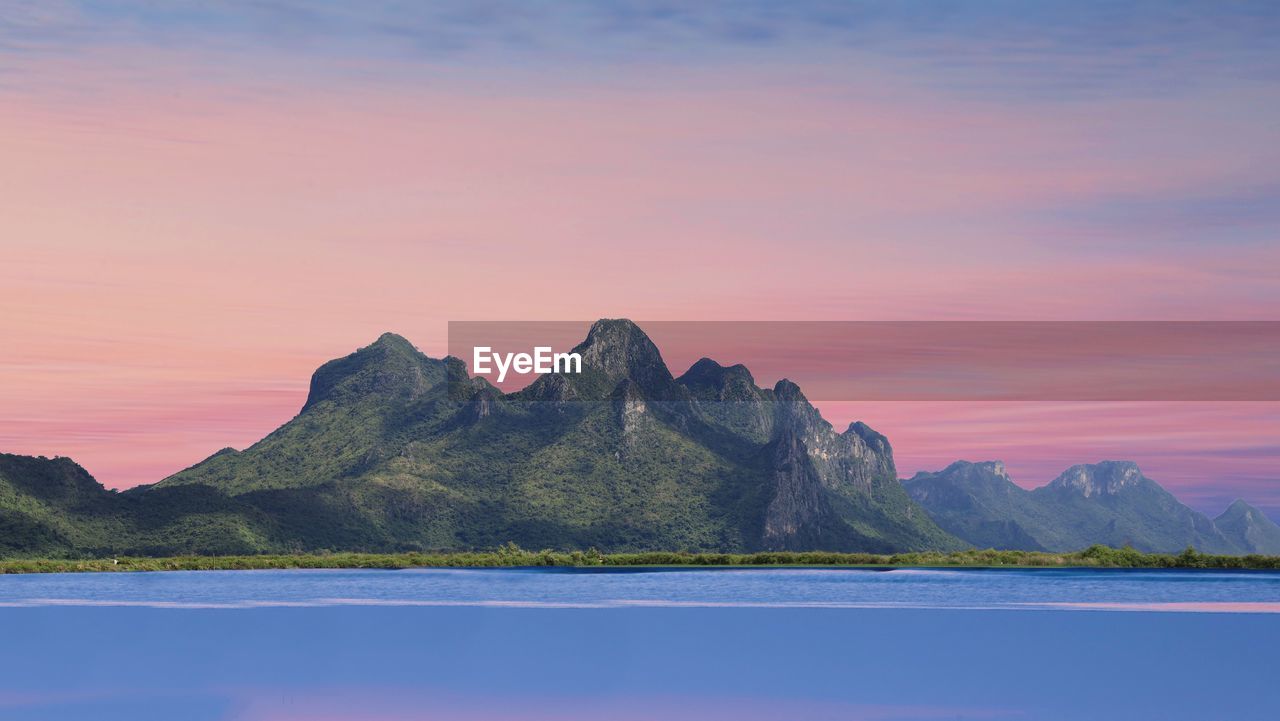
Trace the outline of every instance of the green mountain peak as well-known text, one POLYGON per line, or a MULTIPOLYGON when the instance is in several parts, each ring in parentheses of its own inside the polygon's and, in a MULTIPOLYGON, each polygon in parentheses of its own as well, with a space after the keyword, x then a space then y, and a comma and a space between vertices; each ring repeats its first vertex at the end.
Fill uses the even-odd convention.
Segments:
POLYGON ((421 395, 443 378, 444 363, 427 357, 401 336, 391 333, 385 333, 369 345, 358 349, 348 356, 325 363, 313 375, 303 412, 325 401, 340 402, 357 402, 371 397, 404 396, 410 397, 421 395))
POLYGON ((1240 499, 1236 499, 1221 515, 1214 519, 1214 524, 1231 540, 1245 552, 1271 555, 1280 554, 1280 527, 1261 511, 1240 499))

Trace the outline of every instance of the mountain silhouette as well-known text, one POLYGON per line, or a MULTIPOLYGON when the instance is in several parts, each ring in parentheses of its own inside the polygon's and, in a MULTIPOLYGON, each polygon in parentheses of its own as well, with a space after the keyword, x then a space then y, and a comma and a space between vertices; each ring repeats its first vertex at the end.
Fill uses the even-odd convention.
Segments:
POLYGON ((245 450, 226 449, 154 485, 115 495, 98 489, 99 508, 82 517, 54 508, 21 522, 60 518, 60 523, 15 535, 41 538, 39 551, 247 552, 310 550, 457 550, 489 548, 511 541, 529 548, 718 551, 807 550, 887 552, 961 548, 965 544, 939 528, 898 482, 889 441, 862 423, 838 433, 789 380, 761 389, 744 366, 724 366, 706 358, 675 379, 647 334, 629 320, 600 320, 574 350, 583 357, 582 372, 544 375, 519 392, 506 394, 475 377, 456 358, 431 359, 391 332, 349 355, 324 364, 314 374, 300 414, 245 450), (56 529, 77 526, 96 529, 76 536, 56 529), (115 532, 102 532, 105 517, 115 532))
POLYGON ((938 472, 922 472, 903 482, 906 490, 944 529, 973 545, 1003 549, 1073 551, 1092 545, 1129 546, 1147 552, 1178 552, 1191 545, 1204 552, 1230 554, 1251 552, 1230 540, 1210 519, 1179 502, 1173 495, 1143 474, 1136 464, 1122 460, 1072 466, 1047 485, 1029 491, 1015 484, 999 461, 976 463, 959 461, 938 472))

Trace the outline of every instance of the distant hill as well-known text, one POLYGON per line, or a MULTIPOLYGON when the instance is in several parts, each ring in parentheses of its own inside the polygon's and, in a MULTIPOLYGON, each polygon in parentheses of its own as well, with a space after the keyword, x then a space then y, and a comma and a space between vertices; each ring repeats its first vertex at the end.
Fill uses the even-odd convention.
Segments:
POLYGON ((958 461, 936 473, 922 472, 903 482, 908 494, 925 508, 944 530, 979 548, 1030 550, 1051 550, 1035 538, 1041 529, 1054 522, 1051 515, 1025 490, 1012 482, 1003 463, 996 461, 977 463, 958 461))
POLYGON ((1156 482, 1144 476, 1136 464, 1124 460, 1072 466, 1047 485, 1028 491, 1014 484, 1000 462, 973 463, 957 462, 936 473, 920 473, 904 482, 904 487, 947 531, 976 546, 1009 549, 1062 551, 1077 550, 1092 544, 1133 547, 1148 552, 1178 552, 1191 545, 1206 553, 1237 554, 1251 551, 1227 536, 1212 520, 1182 504, 1156 482))
POLYGON ((111 533, 110 501, 105 490, 82 468, 67 458, 46 459, 0 453, 0 555, 54 555, 69 548, 92 546, 111 533))
POLYGON ((199 487, 158 490, 140 488, 121 493, 107 490, 69 458, 48 458, 0 454, 0 556, 44 557, 82 554, 97 556, 118 554, 155 555, 182 552, 233 554, 256 552, 268 544, 265 529, 271 525, 262 513, 211 488, 199 487))
POLYGON ((1241 500, 1236 500, 1219 516, 1214 519, 1215 526, 1233 543, 1244 552, 1268 555, 1280 555, 1280 527, 1260 511, 1241 500))
MULTIPOLYGON (((482 380, 469 378, 461 360, 428 358, 394 333, 318 369, 300 414, 243 452, 226 449, 152 486, 116 495, 84 484, 85 505, 35 504, 32 488, 47 482, 24 471, 21 487, 0 501, 17 540, 0 552, 40 554, 56 552, 236 553, 300 550, 456 550, 493 547, 511 540, 525 547, 557 549, 739 551, 812 549, 885 552, 961 548, 964 543, 940 529, 901 488, 887 439, 859 422, 837 433, 790 381, 760 389, 746 369, 704 359, 674 379, 651 340, 630 320, 598 321, 575 351, 583 355, 583 373, 543 376, 521 392, 505 395, 482 380)), ((61 459, 34 464, 71 464, 61 459)))

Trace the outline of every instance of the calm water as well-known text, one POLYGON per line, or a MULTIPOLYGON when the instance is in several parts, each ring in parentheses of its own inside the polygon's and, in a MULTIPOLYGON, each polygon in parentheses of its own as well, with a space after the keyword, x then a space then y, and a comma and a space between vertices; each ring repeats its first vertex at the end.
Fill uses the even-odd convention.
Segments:
POLYGON ((322 721, 621 719, 776 721, 979 719, 1247 720, 1280 718, 1280 574, 1104 571, 752 570, 588 572, 517 570, 413 570, 409 571, 269 571, 0 576, 0 719, 322 721))

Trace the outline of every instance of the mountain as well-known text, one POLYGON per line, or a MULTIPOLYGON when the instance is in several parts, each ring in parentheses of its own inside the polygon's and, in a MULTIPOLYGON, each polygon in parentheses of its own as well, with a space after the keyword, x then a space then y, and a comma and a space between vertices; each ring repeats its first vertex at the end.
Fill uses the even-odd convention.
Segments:
POLYGON ((789 380, 761 389, 746 368, 702 359, 680 378, 673 377, 653 342, 630 320, 601 320, 574 350, 583 357, 582 373, 543 375, 520 392, 504 394, 483 380, 471 378, 457 358, 428 358, 402 337, 389 333, 346 357, 325 363, 313 375, 307 400, 298 415, 248 449, 225 449, 153 486, 125 493, 96 495, 119 530, 114 536, 59 537, 45 545, 104 550, 104 538, 120 539, 116 545, 174 552, 232 552, 308 550, 456 550, 494 547, 510 540, 529 548, 726 551, 817 549, 884 552, 963 547, 911 500, 898 482, 889 442, 861 422, 837 433, 789 380))
POLYGON ((0 555, 51 555, 69 547, 91 545, 101 530, 89 521, 108 512, 107 492, 82 468, 67 458, 47 458, 0 454, 0 555))
POLYGON ((264 529, 271 524, 260 512, 207 487, 160 489, 139 488, 122 493, 107 490, 72 459, 0 454, 0 556, 47 557, 80 554, 99 556, 123 554, 152 555, 191 551, 213 554, 234 554, 255 552, 268 542, 264 529))
POLYGON ((1116 546, 1128 545, 1146 552, 1177 552, 1191 545, 1204 552, 1230 554, 1243 552, 1210 519, 1178 502, 1175 497, 1142 473, 1136 464, 1123 460, 1072 466, 1047 485, 1028 491, 1014 484, 1000 462, 974 464, 959 462, 937 473, 920 473, 903 483, 906 489, 947 531, 976 546, 1015 549, 1061 551, 1077 550, 1093 544, 1116 546))
POLYGON ((528 548, 709 551, 808 550, 891 552, 974 546, 1065 551, 1100 543, 1155 551, 1276 552, 1277 526, 1239 501, 1214 522, 1184 506, 1130 462, 1074 466, 1045 487, 1028 492, 1012 482, 1002 463, 959 463, 899 483, 889 440, 860 421, 838 432, 789 380, 761 388, 746 367, 702 359, 674 378, 654 343, 630 320, 601 320, 573 350, 583 357, 582 373, 543 375, 521 391, 507 394, 468 373, 460 359, 428 357, 391 332, 316 371, 299 414, 246 450, 226 448, 158 483, 119 493, 106 490, 72 460, 0 455, 0 556, 223 554, 332 550, 403 551, 493 548, 510 540, 528 548))
POLYGON ((903 482, 908 494, 925 508, 944 530, 979 548, 1013 549, 1042 551, 1047 549, 1032 535, 1049 522, 1044 511, 1027 491, 1012 482, 1003 463, 996 461, 974 463, 959 460, 937 473, 921 472, 903 482))
POLYGON ((1066 522, 1052 528, 1046 543, 1056 549, 1070 547, 1084 540, 1113 546, 1130 545, 1139 550, 1172 552, 1191 546, 1208 553, 1239 553, 1238 549, 1216 528, 1210 519, 1184 505, 1157 483, 1143 475, 1135 463, 1122 461, 1105 461, 1097 464, 1072 466, 1053 481, 1030 492, 1066 522))
POLYGON ((1229 540, 1246 553, 1269 555, 1280 555, 1280 527, 1260 511, 1241 500, 1236 500, 1219 516, 1214 519, 1214 524, 1229 540))

